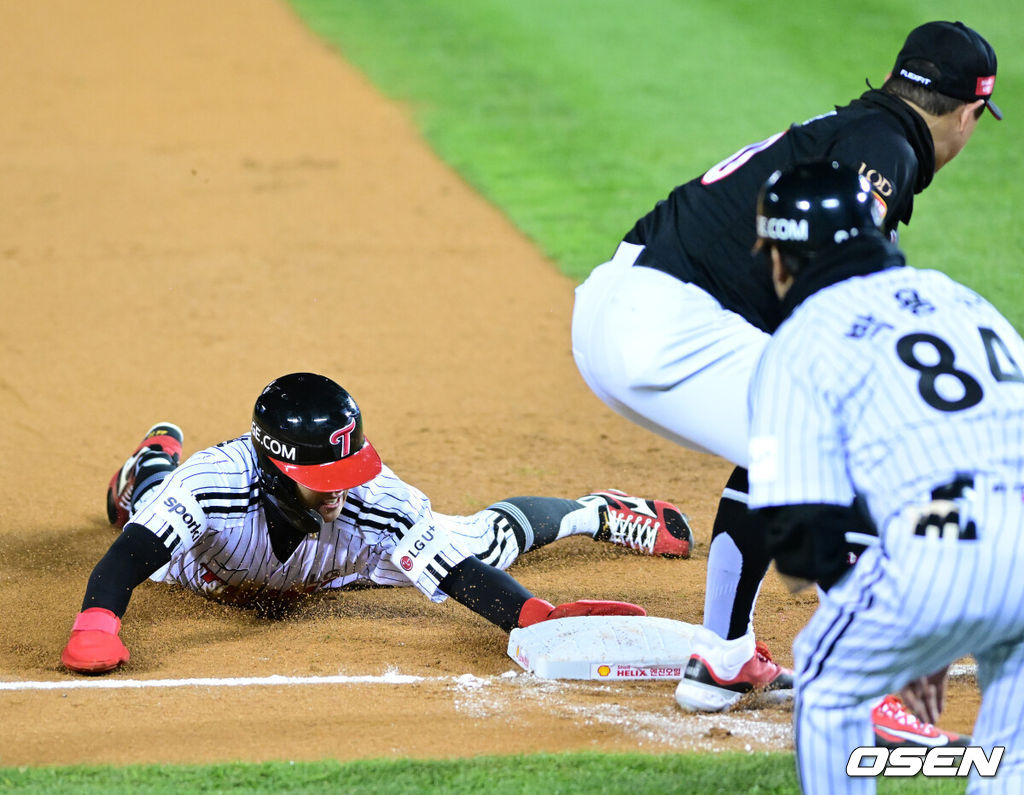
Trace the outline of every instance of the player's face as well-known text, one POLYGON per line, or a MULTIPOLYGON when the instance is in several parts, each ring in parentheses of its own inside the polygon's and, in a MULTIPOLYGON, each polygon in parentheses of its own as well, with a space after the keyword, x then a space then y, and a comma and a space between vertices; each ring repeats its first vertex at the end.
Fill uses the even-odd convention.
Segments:
POLYGON ((305 507, 310 508, 318 512, 326 522, 331 522, 339 517, 347 494, 347 490, 327 492, 320 492, 314 491, 300 484, 296 483, 299 499, 305 507))
POLYGON ((959 111, 940 118, 945 119, 946 134, 939 133, 944 145, 941 149, 941 156, 938 147, 936 153, 936 171, 957 156, 966 145, 972 136, 984 111, 984 103, 980 100, 963 105, 959 111))

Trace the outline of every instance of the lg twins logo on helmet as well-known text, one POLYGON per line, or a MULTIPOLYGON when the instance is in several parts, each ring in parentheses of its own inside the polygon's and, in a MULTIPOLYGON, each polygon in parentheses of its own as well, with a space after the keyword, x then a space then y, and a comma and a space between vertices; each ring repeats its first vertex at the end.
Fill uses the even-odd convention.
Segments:
POLYGON ((262 447, 269 453, 284 460, 292 461, 296 461, 296 447, 288 445, 268 435, 264 434, 254 421, 251 426, 251 437, 262 447))
POLYGON ((345 457, 349 455, 351 451, 351 436, 356 424, 354 418, 345 426, 334 431, 330 436, 329 440, 332 445, 336 445, 341 444, 342 448, 341 453, 341 457, 345 457))
POLYGON ((758 233, 760 237, 769 239, 787 241, 791 240, 798 241, 807 241, 809 237, 809 227, 806 219, 769 218, 758 216, 758 233))

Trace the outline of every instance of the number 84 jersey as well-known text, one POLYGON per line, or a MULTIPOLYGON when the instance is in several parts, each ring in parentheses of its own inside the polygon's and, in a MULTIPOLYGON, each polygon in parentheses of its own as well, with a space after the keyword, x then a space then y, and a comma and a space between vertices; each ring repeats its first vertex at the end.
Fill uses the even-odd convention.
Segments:
POLYGON ((905 504, 929 500, 932 488, 952 480, 958 472, 995 474, 1017 482, 1024 468, 1024 342, 1010 323, 984 298, 938 271, 896 267, 838 282, 809 296, 780 327, 765 350, 751 383, 751 442, 750 477, 752 506, 821 503, 849 505, 857 494, 863 497, 879 528, 905 504))

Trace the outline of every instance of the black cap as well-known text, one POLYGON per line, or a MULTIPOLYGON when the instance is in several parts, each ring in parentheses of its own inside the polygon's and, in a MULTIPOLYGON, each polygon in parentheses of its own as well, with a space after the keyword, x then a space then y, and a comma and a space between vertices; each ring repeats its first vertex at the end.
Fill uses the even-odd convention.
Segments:
POLYGON ((363 434, 361 411, 349 393, 328 377, 311 373, 292 373, 276 379, 265 388, 255 403, 251 428, 251 439, 258 455, 268 460, 289 478, 315 491, 324 492, 347 489, 370 481, 383 470, 379 455, 363 434))
POLYGON ((1001 110, 990 99, 994 87, 998 61, 992 47, 981 35, 961 22, 934 21, 921 25, 910 32, 897 58, 891 74, 919 83, 944 95, 968 102, 983 100, 994 117, 999 120, 1003 118, 1001 110))

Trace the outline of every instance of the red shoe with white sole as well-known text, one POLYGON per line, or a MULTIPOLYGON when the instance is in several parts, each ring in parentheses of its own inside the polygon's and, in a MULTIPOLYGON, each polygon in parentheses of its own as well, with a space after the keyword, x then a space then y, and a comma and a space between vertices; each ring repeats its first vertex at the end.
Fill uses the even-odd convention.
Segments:
POLYGON ((577 501, 585 503, 599 499, 602 503, 602 526, 594 538, 599 541, 604 541, 626 547, 648 555, 672 558, 689 558, 694 541, 688 518, 674 505, 665 501, 637 498, 614 488, 585 495, 577 501))
POLYGON ((724 711, 735 705, 743 696, 756 690, 760 691, 793 690, 793 671, 775 663, 766 645, 759 641, 755 645, 755 653, 740 669, 736 675, 730 678, 721 677, 713 669, 711 663, 699 654, 691 655, 675 694, 676 701, 682 708, 693 711, 724 711))
POLYGON ((113 475, 108 486, 106 501, 108 519, 113 526, 122 529, 129 519, 135 487, 139 481, 138 471, 145 468, 146 464, 152 464, 162 472, 179 464, 183 442, 183 433, 180 427, 172 423, 162 422, 154 425, 147 431, 143 439, 122 466, 113 475), (156 461, 158 455, 162 460, 156 461))
POLYGON ((965 747, 971 744, 971 737, 943 730, 918 718, 906 708, 901 699, 894 695, 887 695, 872 711, 876 745, 889 748, 922 746, 931 747, 949 746, 954 747, 965 747))

